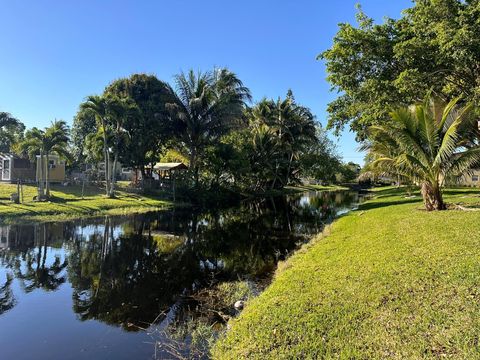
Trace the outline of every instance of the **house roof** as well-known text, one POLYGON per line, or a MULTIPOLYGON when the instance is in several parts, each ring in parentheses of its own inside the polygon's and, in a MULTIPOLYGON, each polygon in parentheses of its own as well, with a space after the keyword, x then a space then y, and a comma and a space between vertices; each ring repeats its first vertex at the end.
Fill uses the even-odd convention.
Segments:
POLYGON ((12 153, 1 153, 0 151, 0 158, 5 159, 19 159, 21 158, 17 155, 12 153))
POLYGON ((189 168, 184 164, 180 162, 162 163, 158 162, 160 163, 156 163, 154 167, 155 170, 161 170, 165 171, 170 170, 184 170, 189 168))

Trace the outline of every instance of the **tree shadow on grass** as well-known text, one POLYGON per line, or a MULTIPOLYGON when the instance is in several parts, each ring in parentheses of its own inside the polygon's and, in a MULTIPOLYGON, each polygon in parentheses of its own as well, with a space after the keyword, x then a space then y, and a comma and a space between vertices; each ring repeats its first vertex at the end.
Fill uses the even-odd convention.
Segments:
POLYGON ((444 189, 443 194, 444 195, 450 196, 461 195, 480 195, 480 191, 479 189, 471 188, 467 188, 463 189, 444 189))
POLYGON ((358 210, 358 211, 362 211, 380 208, 385 207, 401 205, 407 204, 420 203, 423 201, 420 197, 415 197, 413 198, 408 198, 400 200, 396 199, 392 199, 392 201, 373 201, 365 203, 359 205, 358 210))

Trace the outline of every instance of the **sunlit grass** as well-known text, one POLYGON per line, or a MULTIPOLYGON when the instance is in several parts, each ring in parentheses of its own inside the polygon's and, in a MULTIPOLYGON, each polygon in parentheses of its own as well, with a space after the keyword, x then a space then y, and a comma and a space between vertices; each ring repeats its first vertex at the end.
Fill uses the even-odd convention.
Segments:
POLYGON ((147 196, 128 193, 121 189, 116 192, 116 198, 112 199, 105 197, 103 189, 95 186, 91 186, 85 187, 82 199, 82 186, 64 186, 56 185, 52 186, 52 197, 51 201, 45 202, 35 202, 33 199, 37 192, 36 186, 30 185, 23 185, 23 202, 20 204, 13 204, 10 200, 10 194, 17 192, 17 186, 13 184, 0 184, 0 220, 8 222, 23 220, 47 220, 73 218, 77 217, 94 215, 102 213, 115 214, 121 214, 145 211, 163 208, 169 205, 169 202, 151 196, 147 196))
MULTIPOLYGON (((250 301, 241 316, 232 322, 232 328, 213 350, 214 359, 294 359, 299 358, 386 359, 413 359, 449 357, 459 359, 480 358, 479 338, 480 318, 480 212, 452 210, 440 212, 425 212, 418 191, 411 197, 405 197, 405 189, 389 189, 376 191, 376 198, 335 222, 327 234, 305 247, 281 266, 271 286, 260 296, 250 301)), ((446 201, 450 203, 462 202, 470 206, 480 203, 478 189, 445 190, 446 201)))

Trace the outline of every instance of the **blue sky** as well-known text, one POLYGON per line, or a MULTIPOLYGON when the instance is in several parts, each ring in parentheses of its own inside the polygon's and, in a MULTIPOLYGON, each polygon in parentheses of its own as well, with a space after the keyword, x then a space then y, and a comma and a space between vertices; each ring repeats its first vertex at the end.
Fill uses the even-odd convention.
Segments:
MULTIPOLYGON (((2 23, 0 34, 0 111, 10 112, 29 126, 45 127, 55 118, 71 122, 81 101, 88 95, 102 92, 105 86, 114 79, 138 72, 153 73, 163 80, 171 81, 174 74, 191 68, 205 70, 217 66, 226 66, 236 73, 251 90, 255 99, 284 96, 289 88, 293 90, 297 101, 311 108, 322 124, 326 124, 326 104, 337 96, 330 92, 323 63, 315 59, 318 54, 329 47, 340 22, 354 22, 356 0, 323 1, 319 0, 276 0, 210 1, 84 0, 80 1, 42 0, 18 1, 0 0, 2 23)), ((365 12, 381 23, 384 16, 399 17, 401 10, 412 5, 410 0, 360 0, 365 12)), ((346 161, 362 162, 363 156, 357 152, 353 134, 346 131, 338 141, 339 149, 346 161)))

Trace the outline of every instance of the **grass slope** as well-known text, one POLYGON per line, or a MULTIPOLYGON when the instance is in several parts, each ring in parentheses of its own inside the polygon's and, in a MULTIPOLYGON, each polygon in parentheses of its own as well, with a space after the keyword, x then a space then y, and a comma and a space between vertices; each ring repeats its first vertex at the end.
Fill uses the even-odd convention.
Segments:
POLYGON ((84 193, 84 199, 81 198, 81 186, 53 186, 52 190, 53 199, 49 202, 34 202, 33 198, 37 193, 36 187, 32 185, 24 185, 24 203, 20 204, 14 204, 9 201, 11 194, 16 192, 17 186, 10 184, 0 184, 0 222, 17 222, 20 220, 57 220, 102 214, 122 214, 128 212, 139 212, 163 208, 170 204, 166 201, 157 199, 153 197, 130 194, 123 191, 118 191, 116 199, 109 199, 104 196, 104 190, 97 187, 86 187, 84 193))
MULTIPOLYGON (((359 209, 337 220, 326 237, 314 241, 288 260, 278 272, 271 286, 257 298, 252 300, 238 319, 232 322, 232 327, 213 349, 213 357, 217 359, 306 359, 329 358, 352 359, 414 359, 433 358, 480 359, 480 213, 455 210, 428 213, 423 210, 419 197, 407 199, 394 189, 378 191, 375 199, 364 204, 359 209)), ((446 191, 446 201, 473 205, 480 202, 476 191, 466 189, 446 191)))

